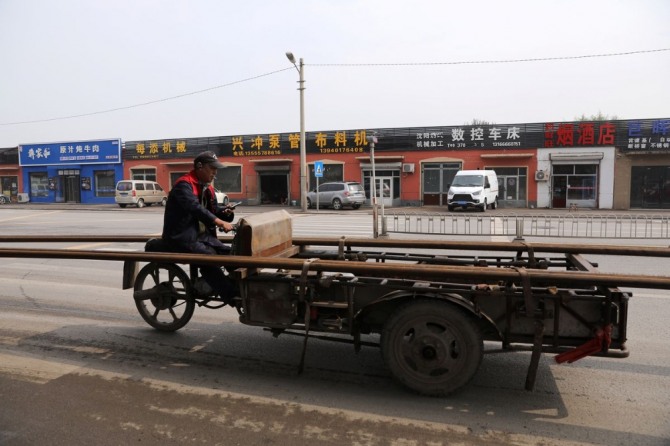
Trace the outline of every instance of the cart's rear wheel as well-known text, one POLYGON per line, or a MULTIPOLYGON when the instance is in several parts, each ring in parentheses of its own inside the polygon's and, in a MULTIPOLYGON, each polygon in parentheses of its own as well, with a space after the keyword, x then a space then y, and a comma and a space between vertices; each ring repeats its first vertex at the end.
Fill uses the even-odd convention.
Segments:
POLYGON ((194 313, 195 305, 188 275, 177 265, 152 262, 144 266, 139 272, 135 280, 134 295, 136 306, 143 319, 154 328, 164 331, 175 331, 186 325, 194 313))
POLYGON ((391 316, 384 326, 381 339, 382 354, 395 379, 416 392, 427 395, 443 396, 453 392, 468 383, 478 370, 483 354, 483 340, 481 332, 473 317, 449 303, 431 300, 418 300, 399 307, 391 316))

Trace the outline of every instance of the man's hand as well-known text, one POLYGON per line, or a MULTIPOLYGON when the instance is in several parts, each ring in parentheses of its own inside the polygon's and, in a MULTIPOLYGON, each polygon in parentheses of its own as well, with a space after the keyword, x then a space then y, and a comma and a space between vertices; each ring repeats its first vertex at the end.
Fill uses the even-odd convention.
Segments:
POLYGON ((234 229, 233 225, 218 218, 214 221, 214 222, 216 226, 222 230, 227 233, 234 229))

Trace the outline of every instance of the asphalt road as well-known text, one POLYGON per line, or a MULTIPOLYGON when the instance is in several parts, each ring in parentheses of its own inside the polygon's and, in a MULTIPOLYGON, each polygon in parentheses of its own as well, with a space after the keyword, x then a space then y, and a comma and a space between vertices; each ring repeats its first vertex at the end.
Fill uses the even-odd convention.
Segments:
MULTIPOLYGON (((670 445, 670 328, 670 298, 663 290, 635 290, 629 315, 629 359, 588 358, 573 364, 555 365, 551 354, 542 356, 535 391, 523 391, 528 353, 487 354, 478 373, 467 387, 447 398, 425 398, 394 384, 377 348, 366 347, 356 355, 350 345, 309 340, 304 373, 296 373, 303 339, 289 336, 274 337, 263 329, 240 324, 233 309, 198 309, 190 324, 175 334, 158 333, 145 324, 136 311, 129 291, 120 290, 121 267, 113 262, 0 258, 0 445, 120 444, 286 445, 340 444, 373 445, 584 445, 670 445)), ((160 232, 162 208, 98 211, 7 207, 0 209, 0 234, 152 234, 160 232)), ((370 236, 370 215, 360 212, 326 213, 295 214, 294 231, 299 237, 317 234, 370 236)), ((602 258, 596 258, 605 272, 667 274, 667 259, 602 258)), ((134 244, 99 244, 88 249, 142 249, 134 244)))

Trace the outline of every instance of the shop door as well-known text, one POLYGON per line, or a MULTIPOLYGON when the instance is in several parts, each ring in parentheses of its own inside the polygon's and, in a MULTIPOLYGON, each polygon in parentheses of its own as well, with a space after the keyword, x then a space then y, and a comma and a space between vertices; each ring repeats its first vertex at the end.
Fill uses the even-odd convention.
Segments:
POLYGON ((523 208, 527 206, 527 167, 492 167, 486 166, 485 169, 494 170, 497 175, 499 191, 499 206, 505 208, 523 208))
POLYGON ((456 174, 462 167, 460 163, 426 163, 423 167, 423 193, 422 197, 423 205, 430 206, 438 206, 447 204, 447 196, 449 188, 456 174))
POLYGON ((376 177, 376 185, 377 203, 386 207, 391 207, 393 204, 393 182, 391 177, 376 177))
POLYGON ((64 191, 64 198, 65 202, 71 202, 78 203, 81 201, 80 192, 80 175, 69 175, 64 177, 64 183, 65 186, 64 191))
POLYGON ((563 175, 554 175, 552 179, 552 208, 566 208, 567 188, 567 176, 563 175))
POLYGON ((284 205, 288 204, 289 191, 288 188, 288 174, 284 173, 272 173, 272 174, 263 172, 259 175, 261 198, 261 204, 284 205))

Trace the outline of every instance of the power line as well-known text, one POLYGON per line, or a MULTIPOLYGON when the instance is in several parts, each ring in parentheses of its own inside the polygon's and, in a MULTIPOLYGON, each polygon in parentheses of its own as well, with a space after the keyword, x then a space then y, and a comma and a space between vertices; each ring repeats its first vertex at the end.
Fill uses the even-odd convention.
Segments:
POLYGON ((4 123, 0 123, 0 126, 2 126, 48 122, 53 121, 70 119, 108 113, 135 108, 167 101, 198 94, 222 88, 268 76, 292 69, 293 69, 293 66, 286 68, 247 78, 220 85, 178 95, 132 105, 74 115, 35 120, 14 122, 4 123))
MULTIPOLYGON (((349 63, 331 64, 327 63, 315 64, 304 64, 314 67, 356 67, 421 66, 458 65, 491 64, 500 64, 571 60, 610 57, 617 57, 670 51, 670 48, 657 49, 612 53, 572 56, 564 56, 537 58, 491 60, 460 61, 444 62, 420 62, 398 63, 359 63, 353 64, 349 63)), ((0 123, 0 126, 18 125, 56 121, 103 114, 140 107, 190 96, 250 81, 275 74, 295 68, 291 66, 286 68, 243 79, 220 85, 178 95, 141 103, 115 108, 80 114, 35 120, 0 123)))
POLYGON ((630 55, 661 52, 665 52, 670 51, 670 48, 664 48, 660 49, 644 50, 625 52, 596 54, 590 55, 568 56, 563 56, 539 58, 511 59, 495 60, 464 61, 442 62, 427 62, 405 63, 376 63, 336 64, 304 64, 312 66, 327 66, 331 67, 336 66, 350 67, 357 66, 423 66, 446 65, 490 64, 518 63, 531 62, 537 62, 561 60, 568 60, 594 58, 626 56, 630 55))

